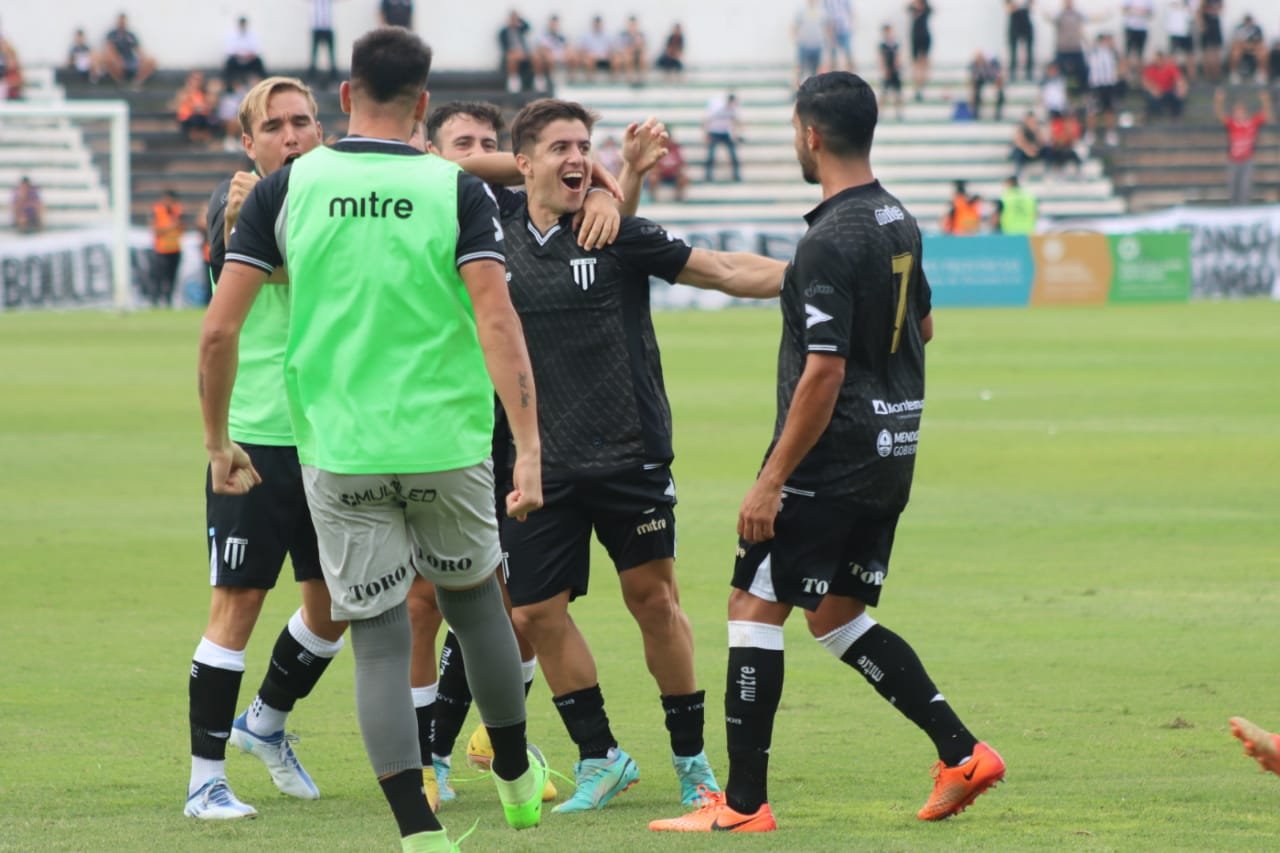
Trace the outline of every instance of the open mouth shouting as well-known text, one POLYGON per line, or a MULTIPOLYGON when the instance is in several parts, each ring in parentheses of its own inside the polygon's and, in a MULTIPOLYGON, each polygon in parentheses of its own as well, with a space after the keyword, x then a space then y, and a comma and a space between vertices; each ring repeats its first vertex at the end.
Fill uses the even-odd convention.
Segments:
POLYGON ((585 175, 583 171, 579 170, 572 170, 566 172, 561 175, 561 181, 564 187, 570 191, 576 193, 583 189, 585 182, 585 175))

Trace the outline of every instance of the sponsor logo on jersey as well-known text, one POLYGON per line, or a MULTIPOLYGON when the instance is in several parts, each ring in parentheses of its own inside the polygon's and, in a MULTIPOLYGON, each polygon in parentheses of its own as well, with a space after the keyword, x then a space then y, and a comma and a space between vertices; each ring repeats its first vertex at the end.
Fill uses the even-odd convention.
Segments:
POLYGON ((821 323, 832 320, 833 316, 824 312, 812 305, 806 304, 805 309, 807 317, 806 322, 806 328, 810 328, 821 323))
POLYGON ((819 295, 829 295, 834 293, 835 289, 830 285, 815 281, 805 289, 804 294, 806 298, 812 298, 819 295))
POLYGON ((895 402, 887 402, 877 399, 871 401, 873 412, 877 415, 895 415, 922 411, 924 400, 906 400, 895 402))
POLYGON ((876 447, 878 455, 883 458, 891 455, 893 451, 893 443, 892 434, 887 430, 881 430, 877 437, 876 447))
POLYGON ((230 570, 237 570, 243 563, 246 557, 248 538, 228 537, 224 542, 223 557, 224 565, 230 570))
POLYGON ((876 446, 878 455, 883 458, 891 456, 908 456, 915 455, 917 451, 919 436, 918 430, 891 432, 887 430, 881 430, 877 437, 876 446))
POLYGON ((874 217, 879 226, 884 226, 890 224, 896 221, 901 221, 905 219, 905 215, 899 206, 893 205, 874 210, 874 217))
POLYGON ((570 264, 575 284, 585 291, 594 283, 596 274, 595 269, 597 262, 595 258, 580 258, 571 260, 570 264))
POLYGON ((372 190, 367 198, 341 197, 331 198, 329 205, 329 218, 390 218, 389 213, 402 220, 410 218, 413 212, 413 202, 406 198, 379 198, 372 190))

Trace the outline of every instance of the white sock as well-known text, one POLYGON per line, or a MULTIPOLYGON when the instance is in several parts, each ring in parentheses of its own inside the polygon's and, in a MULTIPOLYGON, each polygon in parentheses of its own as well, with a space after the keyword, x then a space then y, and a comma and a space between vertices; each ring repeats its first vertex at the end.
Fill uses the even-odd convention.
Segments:
POLYGON ((191 774, 188 789, 188 797, 192 794, 210 779, 216 777, 225 777, 225 760, 215 760, 192 756, 191 774))
POLYGON ((250 732, 260 737, 269 737, 283 732, 288 712, 273 708, 265 703, 260 695, 255 697, 247 713, 247 725, 250 732))
POLYGON ((534 680, 537 666, 537 656, 521 662, 521 668, 523 683, 527 685, 531 684, 534 680))
POLYGON ((432 705, 436 701, 438 693, 438 683, 422 687, 412 687, 411 690, 414 708, 422 708, 432 705))

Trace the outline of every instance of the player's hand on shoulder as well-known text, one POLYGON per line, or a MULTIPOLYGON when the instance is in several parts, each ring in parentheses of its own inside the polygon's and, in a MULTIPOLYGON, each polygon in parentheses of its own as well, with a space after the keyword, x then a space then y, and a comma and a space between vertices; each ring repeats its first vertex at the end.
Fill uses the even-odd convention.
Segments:
POLYGON ((246 451, 236 443, 232 442, 227 446, 208 450, 212 490, 217 494, 244 495, 261 482, 261 478, 246 451))
POLYGON ((591 170, 589 180, 590 186, 604 189, 619 203, 626 202, 626 197, 616 177, 603 165, 595 160, 587 160, 591 170))
POLYGON ((589 192, 583 206, 574 217, 572 226, 578 237, 577 244, 582 248, 592 252, 612 244, 617 238, 621 227, 622 216, 611 196, 605 192, 589 192))

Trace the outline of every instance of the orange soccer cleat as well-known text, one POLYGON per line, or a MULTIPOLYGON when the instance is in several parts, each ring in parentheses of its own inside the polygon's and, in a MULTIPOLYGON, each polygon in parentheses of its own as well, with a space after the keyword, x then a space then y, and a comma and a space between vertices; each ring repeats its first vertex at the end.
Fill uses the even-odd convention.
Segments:
POLYGON ((1280 734, 1270 733, 1243 717, 1234 717, 1229 720, 1233 735, 1243 743, 1246 754, 1257 760, 1263 770, 1280 774, 1280 734))
POLYGON ((1006 765, 1000 755, 984 742, 977 744, 969 760, 955 767, 948 767, 940 761, 933 766, 934 789, 928 800, 916 816, 922 820, 941 820, 960 813, 971 804, 981 794, 1001 781, 1005 775, 1006 765))
POLYGON ((753 814, 745 815, 734 810, 727 804, 723 792, 706 792, 701 807, 691 813, 676 818, 650 821, 649 828, 654 831, 690 832, 769 832, 777 829, 777 825, 768 802, 763 804, 753 814))

